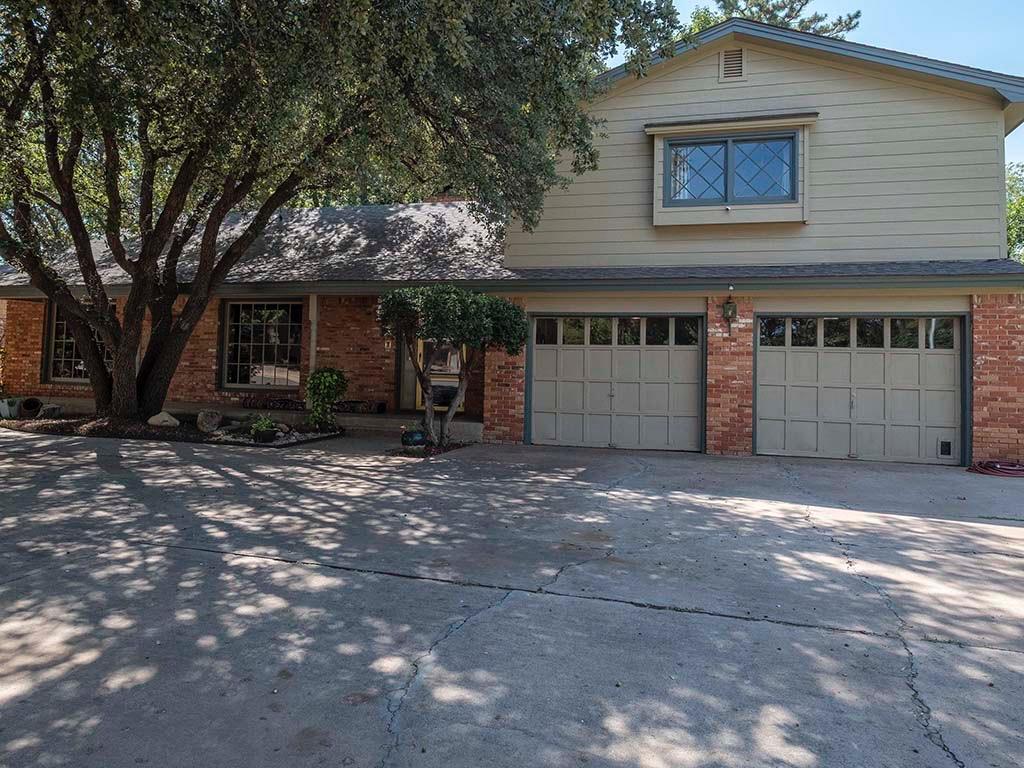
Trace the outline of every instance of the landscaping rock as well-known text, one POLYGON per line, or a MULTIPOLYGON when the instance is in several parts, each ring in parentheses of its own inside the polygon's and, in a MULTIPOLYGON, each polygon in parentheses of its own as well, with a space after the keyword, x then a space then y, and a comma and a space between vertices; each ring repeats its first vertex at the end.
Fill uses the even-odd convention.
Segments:
POLYGON ((219 428, 223 420, 223 414, 215 410, 201 410, 197 416, 197 427, 199 431, 208 434, 213 432, 219 428))
POLYGON ((279 423, 275 426, 279 432, 286 434, 291 432, 291 428, 288 424, 284 423, 279 423))
POLYGON ((181 424, 178 420, 166 411, 162 411, 150 418, 147 422, 150 426, 167 427, 177 427, 181 424))
POLYGON ((45 404, 40 410, 35 418, 40 419, 58 419, 63 417, 63 406, 56 404, 45 404))

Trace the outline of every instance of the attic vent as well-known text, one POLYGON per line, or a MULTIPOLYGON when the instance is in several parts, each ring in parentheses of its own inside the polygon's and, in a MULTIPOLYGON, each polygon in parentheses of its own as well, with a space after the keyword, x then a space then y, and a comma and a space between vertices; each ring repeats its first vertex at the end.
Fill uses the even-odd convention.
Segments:
POLYGON ((745 57, 743 49, 730 49, 722 51, 720 58, 720 80, 741 80, 745 78, 745 57))

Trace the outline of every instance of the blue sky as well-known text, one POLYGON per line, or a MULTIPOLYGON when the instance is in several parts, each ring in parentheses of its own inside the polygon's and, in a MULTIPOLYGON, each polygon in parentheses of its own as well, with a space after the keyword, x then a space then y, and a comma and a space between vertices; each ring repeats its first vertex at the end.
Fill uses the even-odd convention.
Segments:
MULTIPOLYGON (((859 8, 862 12, 861 26, 847 36, 849 40, 1015 75, 1024 75, 1024 3, 1020 0, 974 0, 967 4, 930 0, 812 0, 809 9, 831 15, 859 8)), ((1007 161, 1024 163, 1024 125, 1007 138, 1007 161)), ((696 3, 675 0, 682 18, 687 19, 696 3)))

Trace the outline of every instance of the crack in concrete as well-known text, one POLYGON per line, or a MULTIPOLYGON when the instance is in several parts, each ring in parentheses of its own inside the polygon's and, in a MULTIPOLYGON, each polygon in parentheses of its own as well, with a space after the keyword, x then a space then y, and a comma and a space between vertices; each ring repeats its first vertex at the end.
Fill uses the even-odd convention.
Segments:
POLYGON ((547 582, 540 585, 536 588, 537 593, 543 593, 548 591, 562 576, 567 571, 572 568, 581 567, 590 563, 611 558, 615 552, 613 548, 608 550, 600 556, 589 558, 582 560, 568 563, 559 568, 551 579, 547 582))
MULTIPOLYGON (((887 609, 896 618, 897 628, 892 636, 900 643, 907 659, 905 670, 904 683, 910 691, 915 711, 915 718, 924 731, 927 739, 944 753, 949 760, 959 768, 965 768, 965 764, 952 750, 946 742, 940 728, 932 722, 932 709, 925 700, 916 682, 919 675, 916 657, 906 637, 906 631, 908 624, 900 612, 888 591, 866 574, 859 573, 856 569, 856 564, 848 547, 835 537, 820 529, 814 520, 810 504, 804 504, 804 518, 813 530, 826 537, 832 543, 838 545, 850 573, 877 593, 887 609)), ((797 490, 806 496, 814 496, 801 485, 797 476, 788 466, 780 462, 782 471, 797 490)))
MULTIPOLYGON (((288 564, 324 568, 332 570, 454 586, 542 596, 550 596, 627 606, 648 610, 701 616, 756 623, 764 623, 788 627, 852 634, 883 639, 896 639, 894 635, 869 630, 786 620, 767 617, 720 612, 696 607, 680 606, 597 595, 584 595, 553 590, 548 587, 527 587, 488 583, 479 581, 427 576, 275 556, 186 545, 178 545, 140 540, 131 540, 135 545, 203 552, 234 557, 261 559, 288 564)), ((577 566, 582 563, 569 563, 577 566)))
POLYGON ((508 590, 502 597, 454 622, 449 623, 443 633, 430 644, 425 652, 414 658, 411 662, 412 671, 403 685, 399 688, 386 693, 386 708, 389 715, 385 731, 393 737, 384 746, 384 754, 378 764, 378 768, 385 768, 391 756, 400 743, 399 716, 403 705, 411 689, 418 679, 422 667, 441 645, 462 629, 472 620, 504 603, 514 593, 508 590))

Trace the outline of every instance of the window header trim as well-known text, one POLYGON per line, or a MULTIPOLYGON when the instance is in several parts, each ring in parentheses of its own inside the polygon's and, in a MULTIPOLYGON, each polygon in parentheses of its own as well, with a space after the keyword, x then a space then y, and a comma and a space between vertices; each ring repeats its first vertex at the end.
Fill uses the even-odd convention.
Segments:
POLYGON ((737 130, 786 129, 794 129, 815 124, 819 116, 819 112, 803 112, 763 115, 751 115, 692 120, 683 119, 645 124, 644 129, 646 134, 652 136, 661 136, 670 135, 679 136, 737 130))

